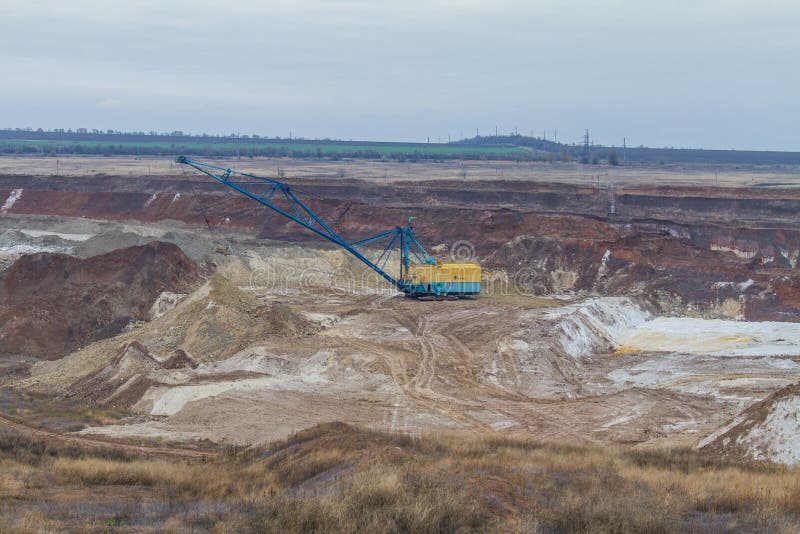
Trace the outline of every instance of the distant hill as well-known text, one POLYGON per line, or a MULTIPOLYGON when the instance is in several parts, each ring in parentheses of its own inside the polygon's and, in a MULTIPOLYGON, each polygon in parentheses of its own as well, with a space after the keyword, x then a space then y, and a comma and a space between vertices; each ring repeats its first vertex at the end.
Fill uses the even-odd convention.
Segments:
MULTIPOLYGON (((686 149, 639 147, 613 147, 598 145, 590 145, 586 157, 587 163, 607 161, 612 150, 616 152, 619 163, 673 164, 677 163, 706 164, 770 165, 800 165, 800 152, 732 150, 686 149)), ((571 160, 580 161, 584 158, 584 149, 582 145, 560 143, 544 139, 518 135, 506 136, 480 136, 462 140, 455 143, 461 146, 483 146, 528 147, 540 152, 552 154, 558 159, 565 157, 571 160)))
POLYGON ((256 135, 188 135, 178 131, 169 133, 149 132, 125 132, 78 129, 48 131, 16 128, 0 130, 0 155, 26 154, 47 156, 66 155, 104 155, 172 156, 182 154, 210 157, 286 157, 328 159, 352 158, 403 161, 430 161, 458 159, 524 161, 576 161, 588 164, 682 164, 787 165, 800 165, 800 152, 719 150, 630 147, 626 148, 591 145, 586 151, 582 145, 566 144, 541 138, 519 135, 480 136, 447 143, 410 143, 291 138, 269 138, 256 135))

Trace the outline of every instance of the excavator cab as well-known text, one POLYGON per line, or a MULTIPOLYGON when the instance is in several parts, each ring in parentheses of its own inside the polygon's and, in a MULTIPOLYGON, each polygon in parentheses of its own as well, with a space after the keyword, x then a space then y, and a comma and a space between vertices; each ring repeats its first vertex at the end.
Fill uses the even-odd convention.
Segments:
POLYGON ((404 292, 409 296, 474 296, 480 294, 481 278, 481 266, 476 262, 453 263, 436 262, 435 264, 423 263, 410 263, 402 280, 408 289, 404 292))

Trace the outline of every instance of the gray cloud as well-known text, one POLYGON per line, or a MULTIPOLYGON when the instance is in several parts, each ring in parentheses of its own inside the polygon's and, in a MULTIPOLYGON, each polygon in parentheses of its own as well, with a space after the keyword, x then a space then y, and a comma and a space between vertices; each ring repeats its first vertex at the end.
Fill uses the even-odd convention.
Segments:
POLYGON ((427 2, 375 1, 170 1, 104 2, 85 0, 58 2, 0 0, 0 67, 5 74, 0 90, 0 126, 69 127, 254 133, 314 137, 423 140, 494 131, 549 132, 558 127, 561 140, 576 141, 587 126, 600 143, 620 144, 624 135, 633 144, 731 148, 800 149, 791 121, 800 110, 795 94, 800 76, 800 5, 786 1, 594 1, 432 0, 427 2))

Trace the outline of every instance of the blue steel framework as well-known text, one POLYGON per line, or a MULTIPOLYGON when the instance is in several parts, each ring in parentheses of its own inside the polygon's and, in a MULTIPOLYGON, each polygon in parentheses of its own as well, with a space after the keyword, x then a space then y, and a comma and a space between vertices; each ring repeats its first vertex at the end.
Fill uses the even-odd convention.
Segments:
POLYGON ((313 212, 303 201, 298 198, 287 184, 275 180, 195 161, 184 156, 178 156, 175 162, 193 167, 220 183, 260 203, 303 226, 322 237, 342 247, 385 279, 407 295, 423 295, 419 287, 402 282, 408 270, 412 256, 418 263, 437 264, 436 259, 429 255, 415 237, 411 224, 411 216, 406 226, 400 227, 369 237, 352 242, 348 242, 313 212), (358 249, 377 242, 388 239, 388 243, 375 263, 369 260, 358 249), (400 280, 396 279, 384 270, 398 243, 400 251, 400 280), (284 208, 275 204, 277 199, 285 200, 284 208), (241 177, 245 180, 232 180, 231 177, 241 177))

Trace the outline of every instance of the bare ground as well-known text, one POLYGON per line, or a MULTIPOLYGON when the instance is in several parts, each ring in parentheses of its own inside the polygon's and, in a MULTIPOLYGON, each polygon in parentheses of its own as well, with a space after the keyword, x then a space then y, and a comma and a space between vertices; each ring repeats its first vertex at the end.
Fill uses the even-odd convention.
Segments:
MULTIPOLYGON (((355 161, 343 160, 339 161, 280 158, 208 160, 222 167, 276 177, 280 168, 287 181, 300 178, 359 179, 382 182, 400 181, 455 180, 468 182, 486 180, 530 180, 588 185, 599 183, 622 186, 643 185, 699 185, 711 187, 735 187, 777 184, 784 186, 800 186, 800 168, 789 166, 703 165, 699 164, 614 167, 573 163, 506 162, 500 161, 450 161, 438 163, 406 163, 363 160, 355 161)), ((60 176, 87 176, 101 175, 117 176, 190 178, 197 175, 174 162, 174 158, 162 157, 58 157, 2 156, 0 160, 0 175, 26 175, 55 176, 57 158, 60 176)))
MULTIPOLYGON (((372 294, 359 294, 300 284, 304 277, 271 289, 249 285, 257 259, 247 255, 248 261, 236 258, 220 269, 216 280, 197 290, 164 314, 117 337, 88 346, 59 361, 38 363, 15 385, 37 391, 59 390, 100 403, 123 403, 122 408, 149 417, 148 421, 86 429, 82 432, 120 437, 155 436, 179 441, 206 438, 221 444, 268 443, 314 424, 344 420, 373 429, 418 434, 437 428, 481 433, 494 431, 550 439, 603 443, 618 442, 692 445, 740 412, 745 406, 800 378, 800 357, 780 348, 736 356, 720 353, 730 341, 709 336, 707 347, 699 352, 653 351, 652 347, 625 346, 621 341, 650 317, 634 300, 622 298, 560 300, 512 295, 488 295, 475 300, 420 302, 372 290, 372 294), (124 394, 113 387, 97 398, 98 385, 83 378, 110 364, 120 366, 118 355, 133 341, 161 361, 180 348, 202 363, 197 369, 151 369, 146 372, 147 386, 124 394), (272 310, 281 305, 283 322, 299 316, 317 327, 301 331, 236 331, 236 323, 261 308, 272 310), (218 348, 215 338, 228 332, 236 335, 218 348)), ((316 253, 318 271, 330 272, 329 256, 316 253)), ((116 383, 127 387, 132 375, 124 375, 116 383)), ((276 248, 271 252, 286 255, 286 249, 276 248)), ((762 347, 756 341, 744 347, 762 347)))

